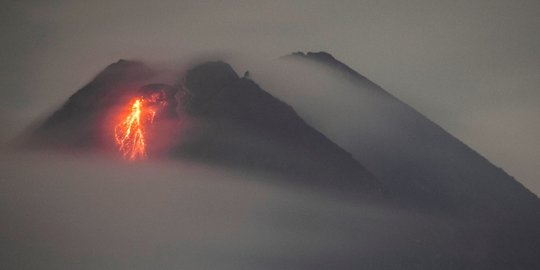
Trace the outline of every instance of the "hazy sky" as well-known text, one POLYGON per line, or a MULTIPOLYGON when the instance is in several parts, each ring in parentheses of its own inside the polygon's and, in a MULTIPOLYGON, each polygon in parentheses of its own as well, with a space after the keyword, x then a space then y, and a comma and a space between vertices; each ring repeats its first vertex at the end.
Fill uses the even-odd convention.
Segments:
POLYGON ((1 141, 10 138, 45 112, 52 110, 107 65, 120 58, 160 60, 171 60, 195 53, 215 50, 241 52, 271 59, 293 51, 327 51, 417 109, 514 176, 536 193, 540 194, 540 146, 535 139, 540 138, 540 13, 540 0, 437 1, 433 0, 407 1, 165 1, 156 4, 149 1, 49 1, 4 1, 0 14, 3 41, 0 45, 0 75, 1 141))

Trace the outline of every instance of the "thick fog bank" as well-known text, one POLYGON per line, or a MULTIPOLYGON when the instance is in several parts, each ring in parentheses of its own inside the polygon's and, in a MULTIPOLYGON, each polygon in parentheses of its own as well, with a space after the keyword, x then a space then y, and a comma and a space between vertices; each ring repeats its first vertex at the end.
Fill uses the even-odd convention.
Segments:
POLYGON ((433 251, 446 253, 462 240, 450 240, 460 235, 448 220, 374 205, 360 204, 334 197, 281 186, 269 185, 264 176, 181 162, 163 163, 130 163, 102 158, 55 155, 45 152, 37 153, 2 153, 0 176, 2 230, 0 232, 1 266, 6 269, 177 269, 181 268, 194 269, 317 269, 321 268, 344 269, 354 266, 377 266, 394 265, 402 260, 412 260, 412 265, 437 263, 433 251))

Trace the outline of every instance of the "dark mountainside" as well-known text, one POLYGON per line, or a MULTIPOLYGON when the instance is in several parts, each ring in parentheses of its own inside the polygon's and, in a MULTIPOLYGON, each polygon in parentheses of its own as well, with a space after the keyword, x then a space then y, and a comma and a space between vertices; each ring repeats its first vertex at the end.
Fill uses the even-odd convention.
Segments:
POLYGON ((149 149, 150 158, 180 158, 281 175, 285 182, 332 191, 349 193, 361 198, 381 193, 383 186, 349 154, 303 121, 291 107, 270 95, 248 78, 240 78, 230 66, 223 62, 208 62, 195 67, 180 76, 177 85, 171 86, 152 82, 153 70, 141 63, 122 60, 109 66, 91 82, 73 95, 67 102, 38 128, 28 141, 35 146, 53 146, 65 149, 87 148, 110 152, 115 152, 113 131, 115 116, 132 97, 145 96, 158 91, 165 91, 168 106, 165 116, 158 114, 149 137, 149 147, 160 145, 149 149))
MULTIPOLYGON (((331 247, 340 252, 330 254, 313 252, 299 257, 276 256, 285 269, 538 269, 540 265, 538 254, 540 250, 540 211, 539 200, 512 178, 423 116, 327 53, 295 53, 286 60, 322 66, 329 74, 358 85, 358 91, 367 91, 366 101, 375 106, 365 108, 366 121, 357 124, 362 128, 357 144, 347 152, 301 119, 292 107, 269 94, 247 77, 242 78, 225 62, 209 62, 198 65, 179 75, 177 83, 166 85, 157 79, 155 70, 139 62, 121 61, 109 66, 88 84, 74 94, 65 104, 30 135, 27 141, 34 147, 51 147, 66 150, 96 150, 117 155, 113 137, 114 126, 119 120, 118 116, 133 97, 161 93, 167 105, 159 112, 148 136, 149 158, 191 160, 237 169, 263 172, 276 175, 273 179, 295 184, 299 187, 353 195, 359 198, 375 198, 391 206, 398 202, 408 210, 400 213, 401 207, 390 208, 401 214, 411 213, 412 217, 426 217, 425 213, 435 214, 418 220, 411 236, 409 220, 399 220, 384 224, 385 229, 371 231, 363 226, 373 221, 358 212, 360 223, 351 223, 347 220, 336 220, 329 225, 307 224, 318 230, 342 230, 343 242, 331 247), (359 254, 355 247, 371 236, 384 245, 372 249, 385 251, 383 257, 371 257, 369 252, 359 254), (390 134, 379 123, 390 126, 395 131, 390 134), (390 238, 401 238, 400 242, 384 238, 386 234, 390 238)), ((294 216, 303 227, 312 219, 294 216)), ((308 235, 317 251, 316 240, 318 235, 308 235)))
POLYGON ((48 147, 52 146, 66 149, 73 148, 92 148, 105 146, 110 147, 111 143, 109 137, 110 131, 106 129, 110 116, 111 110, 127 101, 130 96, 135 94, 134 89, 142 88, 144 81, 155 75, 154 71, 141 62, 119 60, 101 72, 90 82, 71 96, 65 104, 48 118, 31 134, 27 134, 25 141, 36 147, 48 147))
POLYGON ((400 197, 421 208, 428 206, 466 221, 464 231, 470 246, 465 247, 473 257, 469 259, 480 267, 503 269, 540 269, 540 200, 512 177, 409 106, 391 95, 383 89, 330 55, 324 52, 305 54, 300 52, 284 57, 288 61, 299 61, 324 67, 328 73, 351 82, 358 86, 358 90, 373 93, 366 102, 374 104, 378 111, 365 111, 377 123, 398 124, 395 134, 388 134, 387 130, 379 125, 372 125, 368 122, 358 123, 364 132, 353 149, 348 148, 368 170, 372 171, 387 186, 400 197))
POLYGON ((188 71, 182 84, 178 86, 184 89, 182 109, 197 126, 197 134, 185 140, 173 150, 173 156, 183 156, 226 165, 277 172, 303 180, 310 185, 320 185, 327 189, 337 188, 343 190, 358 192, 375 189, 380 191, 382 187, 379 182, 346 152, 303 121, 290 106, 273 97, 248 78, 240 78, 228 64, 221 62, 210 62, 198 66, 188 71))

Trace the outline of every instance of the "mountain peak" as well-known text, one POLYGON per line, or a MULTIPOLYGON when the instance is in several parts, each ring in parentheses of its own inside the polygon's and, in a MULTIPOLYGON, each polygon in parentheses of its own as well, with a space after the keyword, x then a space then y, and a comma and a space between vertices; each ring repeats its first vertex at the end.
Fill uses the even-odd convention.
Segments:
POLYGON ((239 77, 230 65, 222 61, 215 61, 213 62, 207 62, 199 65, 189 70, 184 78, 188 91, 198 91, 190 94, 203 98, 209 97, 225 85, 229 84, 235 80, 239 79, 239 77))
POLYGON ((333 55, 329 53, 324 51, 314 52, 309 52, 305 53, 301 51, 299 51, 291 54, 291 55, 296 56, 303 57, 307 57, 313 59, 317 59, 327 61, 338 61, 333 55))
POLYGON ((310 185, 345 191, 373 191, 382 189, 380 183, 347 152, 331 141, 300 118, 292 107, 271 95, 250 79, 240 78, 230 65, 221 61, 204 63, 188 70, 183 78, 183 84, 177 88, 186 90, 182 103, 185 107, 181 109, 198 125, 197 136, 187 138, 172 151, 175 156, 184 157, 238 167, 277 172, 307 181, 310 185))
POLYGON ((98 77, 100 73, 101 74, 113 72, 125 72, 129 70, 136 69, 150 69, 147 65, 142 62, 134 60, 119 59, 118 61, 108 65, 103 71, 98 74, 98 77))
POLYGON ((370 81, 356 71, 337 59, 331 54, 327 52, 323 51, 315 52, 309 52, 305 53, 300 51, 285 56, 282 58, 289 59, 304 60, 311 61, 336 69, 340 72, 344 72, 346 74, 350 75, 351 78, 356 78, 361 77, 363 80, 370 81))
POLYGON ((329 53, 324 51, 314 52, 309 52, 305 53, 300 51, 298 51, 282 57, 282 59, 287 60, 296 60, 305 61, 310 63, 314 63, 318 65, 326 68, 335 75, 352 82, 356 84, 360 84, 364 85, 368 88, 372 89, 375 94, 385 96, 391 96, 388 92, 381 87, 364 76, 355 70, 334 57, 333 55, 329 53))
POLYGON ((378 180, 348 153, 309 125, 287 104, 271 95, 250 79, 240 77, 229 64, 222 61, 205 62, 179 74, 176 85, 169 85, 157 82, 148 83, 156 72, 141 62, 121 60, 108 66, 89 83, 77 92, 35 132, 39 144, 69 148, 98 149, 115 152, 114 134, 119 121, 119 109, 125 108, 134 97, 151 106, 156 102, 165 107, 156 107, 151 125, 147 126, 144 143, 147 147, 144 156, 160 158, 187 159, 283 175, 279 179, 290 179, 311 187, 353 194, 382 194, 383 187, 378 180), (153 94, 159 99, 153 102, 153 94))

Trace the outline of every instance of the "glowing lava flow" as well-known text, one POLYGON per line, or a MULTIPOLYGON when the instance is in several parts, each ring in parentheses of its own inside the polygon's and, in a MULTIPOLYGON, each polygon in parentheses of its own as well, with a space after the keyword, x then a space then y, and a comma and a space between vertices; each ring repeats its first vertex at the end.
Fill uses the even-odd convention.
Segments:
POLYGON ((115 139, 118 149, 124 158, 129 160, 144 159, 147 157, 145 141, 145 131, 146 117, 150 116, 152 122, 155 111, 145 108, 144 103, 144 99, 140 98, 136 98, 132 103, 130 112, 121 123, 117 124, 114 130, 115 139))

